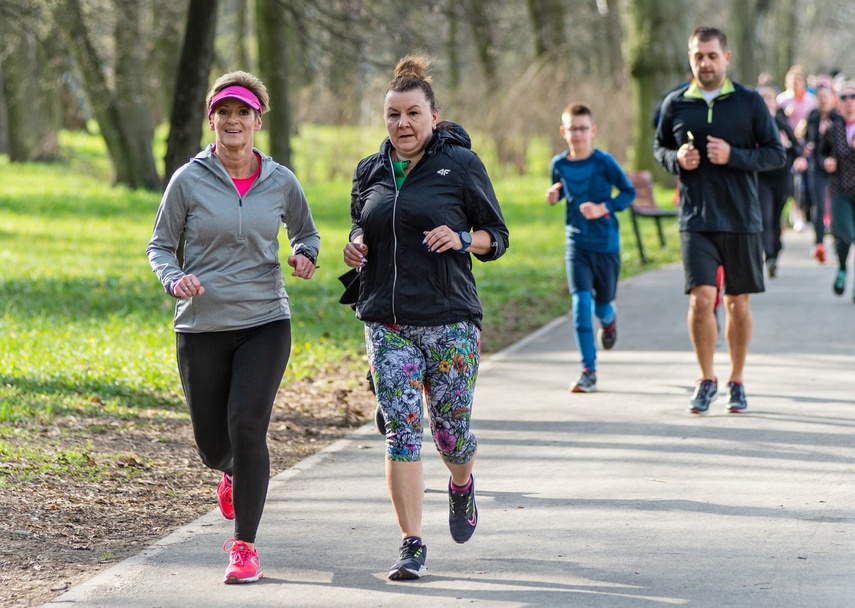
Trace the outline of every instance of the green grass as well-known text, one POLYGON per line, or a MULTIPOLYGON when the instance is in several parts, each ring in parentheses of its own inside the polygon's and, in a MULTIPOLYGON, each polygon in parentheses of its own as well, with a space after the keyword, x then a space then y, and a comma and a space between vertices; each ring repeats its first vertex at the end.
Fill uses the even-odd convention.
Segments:
MULTIPOLYGON (((20 445, 26 444, 25 428, 35 432, 60 417, 104 417, 128 423, 185 418, 175 361, 172 316, 173 301, 164 294, 144 255, 160 195, 111 187, 102 142, 98 137, 63 133, 64 163, 11 165, 0 156, 0 350, 0 461, 36 458, 20 445)), ((355 160, 377 148, 383 134, 305 127, 295 144, 297 168, 322 237, 320 268, 312 282, 285 278, 292 304, 294 344, 286 381, 336 370, 361 380, 365 360, 361 326, 350 308, 337 303, 342 288, 336 277, 347 270, 340 257, 349 231, 350 175, 337 174, 323 161, 338 140, 348 143, 339 147, 355 160)), ((495 185, 511 234, 511 247, 501 260, 487 264, 476 263, 476 276, 485 310, 484 352, 494 352, 570 308, 564 268, 563 209, 545 204, 543 194, 549 179, 544 175, 497 178, 495 185)), ((659 252, 652 222, 642 222, 652 266, 678 259, 676 228, 673 221, 668 222, 669 249, 659 252)), ((623 276, 641 271, 627 213, 621 216, 623 231, 623 276)), ((65 454, 57 447, 43 460, 46 469, 84 463, 83 455, 65 454)), ((664 204, 670 204, 671 192, 659 191, 664 204)))
POLYGON ((13 444, 0 439, 0 462, 13 463, 11 471, 7 468, 6 473, 12 473, 19 481, 33 481, 41 475, 68 476, 78 480, 93 481, 110 472, 110 461, 106 459, 99 463, 93 460, 87 452, 79 449, 66 447, 59 441, 51 441, 49 449, 30 447, 26 441, 13 444))

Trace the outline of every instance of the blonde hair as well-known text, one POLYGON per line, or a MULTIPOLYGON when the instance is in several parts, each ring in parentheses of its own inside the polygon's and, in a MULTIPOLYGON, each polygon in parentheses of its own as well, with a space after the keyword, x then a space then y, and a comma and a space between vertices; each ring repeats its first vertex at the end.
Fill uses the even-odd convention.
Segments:
POLYGON ((805 77, 804 69, 801 65, 797 64, 791 67, 786 74, 785 77, 799 76, 803 78, 805 77))
POLYGON ((393 79, 386 87, 386 93, 393 92, 406 92, 416 89, 422 90, 432 111, 439 109, 432 86, 428 68, 432 62, 429 56, 422 54, 410 54, 399 60, 395 69, 393 79))
POLYGON ((209 91, 206 97, 205 107, 208 108, 214 96, 220 91, 231 86, 241 86, 251 91, 258 99, 261 105, 261 113, 269 112, 269 96, 266 88, 262 81, 257 77, 250 73, 245 71, 234 71, 222 75, 217 79, 209 91))
POLYGON ((855 90, 855 80, 844 80, 836 85, 835 89, 835 93, 838 94, 845 90, 855 90))

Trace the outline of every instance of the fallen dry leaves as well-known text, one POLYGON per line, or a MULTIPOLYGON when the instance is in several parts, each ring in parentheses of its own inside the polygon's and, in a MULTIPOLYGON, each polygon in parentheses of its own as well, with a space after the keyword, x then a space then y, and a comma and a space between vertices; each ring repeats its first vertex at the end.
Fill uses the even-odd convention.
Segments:
MULTIPOLYGON (((190 423, 172 420, 151 420, 126 426, 110 421, 76 419, 67 423, 78 425, 101 425, 110 430, 80 439, 94 465, 102 454, 121 455, 112 459, 114 467, 95 484, 48 476, 21 485, 0 487, 0 535, 0 608, 37 607, 147 546, 216 507, 215 487, 220 475, 202 466, 193 446, 190 423)), ((296 382, 279 390, 268 434, 272 476, 328 445, 372 417, 376 402, 365 386, 331 372, 328 377, 296 382)), ((0 475, 14 476, 15 462, 5 462, 0 475)))

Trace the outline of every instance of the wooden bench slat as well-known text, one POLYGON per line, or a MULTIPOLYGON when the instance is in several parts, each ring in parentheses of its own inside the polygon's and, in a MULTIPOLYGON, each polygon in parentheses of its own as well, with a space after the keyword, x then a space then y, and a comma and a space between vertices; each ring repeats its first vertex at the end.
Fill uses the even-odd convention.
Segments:
POLYGON ((633 171, 625 173, 636 191, 636 197, 631 206, 631 216, 640 258, 643 264, 647 262, 647 258, 645 252, 637 219, 639 217, 646 217, 653 218, 656 223, 661 248, 666 246, 663 228, 661 222, 662 218, 678 216, 676 210, 663 209, 657 206, 653 194, 653 180, 651 171, 633 171))

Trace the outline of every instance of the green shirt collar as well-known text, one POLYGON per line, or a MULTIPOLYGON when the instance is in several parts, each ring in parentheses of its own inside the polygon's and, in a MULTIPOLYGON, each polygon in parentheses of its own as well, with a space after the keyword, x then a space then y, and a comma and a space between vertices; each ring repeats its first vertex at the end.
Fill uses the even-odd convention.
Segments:
MULTIPOLYGON (((699 99, 704 99, 700 88, 697 84, 696 80, 693 79, 683 97, 699 99)), ((734 92, 735 88, 731 79, 727 77, 717 98, 734 92)))
POLYGON ((400 189, 406 177, 405 168, 410 164, 411 160, 399 161, 393 161, 392 162, 394 170, 395 178, 398 190, 400 189))

